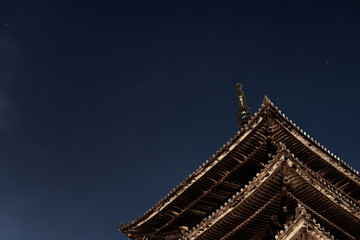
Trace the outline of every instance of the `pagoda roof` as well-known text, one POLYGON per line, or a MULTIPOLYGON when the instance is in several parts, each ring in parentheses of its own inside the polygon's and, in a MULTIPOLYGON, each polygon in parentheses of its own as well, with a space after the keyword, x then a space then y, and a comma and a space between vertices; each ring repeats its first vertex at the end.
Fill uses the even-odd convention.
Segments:
POLYGON ((300 159, 299 161, 310 169, 336 191, 340 192, 348 202, 355 204, 360 203, 360 177, 359 172, 354 170, 342 160, 321 145, 298 127, 275 107, 266 96, 261 108, 237 134, 208 160, 141 217, 127 224, 122 224, 120 228, 128 237, 148 236, 143 239, 159 239, 171 235, 180 235, 217 209, 221 206, 224 201, 246 185, 251 178, 262 169, 267 161, 276 151, 275 143, 282 142, 300 159))
POLYGON ((272 216, 276 216, 282 207, 281 204, 282 195, 286 194, 289 199, 288 207, 290 212, 294 212, 296 205, 301 204, 310 211, 317 215, 320 220, 330 229, 343 239, 360 239, 360 207, 356 204, 348 200, 342 193, 335 191, 320 177, 315 175, 312 171, 308 169, 297 159, 283 145, 276 156, 248 183, 245 187, 235 194, 218 209, 211 214, 190 230, 183 235, 182 239, 187 240, 219 239, 223 240, 228 239, 260 239, 271 226, 270 220, 272 216), (283 191, 282 186, 287 185, 285 194, 283 191))

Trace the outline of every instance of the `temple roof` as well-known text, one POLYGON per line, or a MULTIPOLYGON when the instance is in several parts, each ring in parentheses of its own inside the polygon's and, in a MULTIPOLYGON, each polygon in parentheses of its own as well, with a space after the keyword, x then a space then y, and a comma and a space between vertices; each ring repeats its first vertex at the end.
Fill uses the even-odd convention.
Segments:
POLYGON ((130 237, 143 236, 149 236, 143 239, 159 239, 171 235, 181 235, 188 228, 192 228, 199 222, 220 207, 228 198, 232 196, 247 184, 265 165, 277 152, 276 143, 282 142, 299 160, 297 160, 311 170, 316 177, 322 180, 332 191, 340 193, 344 201, 357 206, 360 201, 360 174, 337 157, 298 127, 275 107, 269 99, 265 97, 262 107, 236 135, 207 161, 141 217, 130 223, 121 225, 121 230, 130 237))

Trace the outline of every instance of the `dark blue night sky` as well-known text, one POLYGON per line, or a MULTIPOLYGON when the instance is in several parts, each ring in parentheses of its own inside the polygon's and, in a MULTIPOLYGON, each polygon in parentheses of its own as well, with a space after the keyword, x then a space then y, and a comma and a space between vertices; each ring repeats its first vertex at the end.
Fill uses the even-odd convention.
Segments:
POLYGON ((360 6, 358 1, 242 1, 203 0, 181 1, 93 1, 1 0, 0 5, 0 240, 105 240, 126 239, 117 229, 121 222, 132 221, 151 207, 214 153, 237 132, 236 112, 237 104, 235 84, 241 81, 251 110, 258 111, 265 93, 293 121, 322 144, 359 171, 360 97, 360 6))

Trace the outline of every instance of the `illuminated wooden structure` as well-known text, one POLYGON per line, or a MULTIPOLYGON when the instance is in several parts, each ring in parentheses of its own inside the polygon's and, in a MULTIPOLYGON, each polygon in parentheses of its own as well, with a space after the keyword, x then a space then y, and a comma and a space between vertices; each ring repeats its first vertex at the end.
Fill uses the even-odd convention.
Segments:
POLYGON ((127 224, 121 224, 120 230, 132 239, 143 240, 170 240, 174 239, 199 240, 252 240, 272 239, 289 240, 312 239, 360 239, 360 174, 313 139, 291 121, 265 96, 261 109, 252 117, 241 88, 241 84, 237 86, 240 105, 238 118, 240 131, 207 161, 141 217, 127 224))

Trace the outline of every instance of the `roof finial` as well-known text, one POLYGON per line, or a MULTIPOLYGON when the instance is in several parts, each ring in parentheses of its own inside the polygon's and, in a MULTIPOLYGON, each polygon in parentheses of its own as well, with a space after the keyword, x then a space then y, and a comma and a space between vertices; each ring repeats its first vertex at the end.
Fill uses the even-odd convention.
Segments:
POLYGON ((236 86, 237 93, 239 101, 239 106, 237 115, 238 123, 239 130, 248 122, 251 117, 252 114, 250 108, 248 108, 244 92, 242 90, 242 85, 239 83, 237 83, 236 86))

